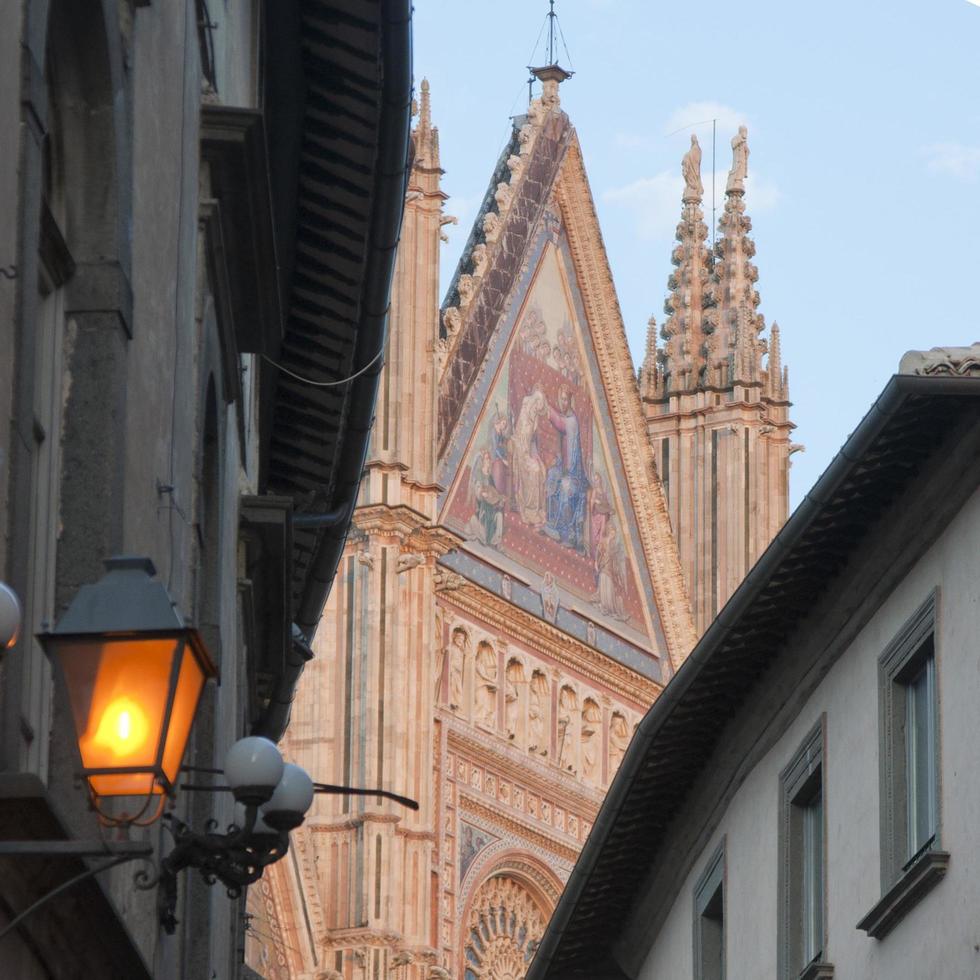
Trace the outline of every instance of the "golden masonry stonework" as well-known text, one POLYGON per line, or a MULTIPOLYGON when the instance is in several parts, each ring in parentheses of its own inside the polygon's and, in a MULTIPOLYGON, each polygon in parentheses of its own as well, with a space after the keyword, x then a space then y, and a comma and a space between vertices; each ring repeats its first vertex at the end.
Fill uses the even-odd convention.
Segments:
POLYGON ((787 517, 790 438, 788 375, 781 363, 778 326, 764 336, 745 198, 748 146, 744 130, 736 136, 719 238, 710 248, 701 208, 700 149, 695 138, 683 162, 685 185, 660 345, 653 319, 643 366, 634 370, 575 130, 560 105, 561 68, 539 69, 543 94, 517 119, 441 308, 438 270, 446 203, 428 84, 423 80, 413 136, 414 158, 396 271, 388 343, 368 464, 346 549, 318 630, 283 747, 285 756, 329 783, 391 790, 419 801, 417 813, 373 796, 318 796, 285 861, 272 866, 250 897, 249 964, 269 980, 520 980, 640 718, 787 517))

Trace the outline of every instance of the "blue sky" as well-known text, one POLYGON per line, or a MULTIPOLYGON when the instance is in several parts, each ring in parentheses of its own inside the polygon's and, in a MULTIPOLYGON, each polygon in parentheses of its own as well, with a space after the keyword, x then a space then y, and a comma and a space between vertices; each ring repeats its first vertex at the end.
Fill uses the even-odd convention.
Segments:
MULTIPOLYGON (((718 117, 717 167, 722 181, 730 163, 729 139, 740 121, 748 124, 751 153, 746 199, 756 241, 762 313, 781 327, 799 441, 807 450, 793 457, 791 493, 794 506, 812 485, 910 348, 966 345, 978 339, 980 180, 980 9, 963 0, 833 0, 805 5, 773 0, 702 0, 698 5, 637 0, 558 0, 556 7, 576 75, 562 86, 562 102, 579 134, 633 354, 641 357, 650 313, 661 323, 673 230, 680 213, 679 165, 692 131, 669 132, 707 118, 718 117)), ((526 106, 528 61, 548 6, 544 0, 415 0, 415 75, 431 82, 434 121, 439 127, 447 211, 461 219, 444 248, 444 290, 510 126, 508 117, 526 106)), ((696 128, 705 152, 705 185, 709 186, 711 124, 696 128)))

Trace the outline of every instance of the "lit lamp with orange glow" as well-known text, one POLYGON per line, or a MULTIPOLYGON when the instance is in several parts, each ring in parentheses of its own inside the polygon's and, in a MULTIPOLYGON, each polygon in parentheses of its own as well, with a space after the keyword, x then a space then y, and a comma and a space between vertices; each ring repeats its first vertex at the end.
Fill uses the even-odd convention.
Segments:
POLYGON ((149 558, 119 557, 106 560, 106 574, 96 583, 81 588, 55 629, 38 637, 49 658, 63 677, 72 711, 84 774, 95 797, 172 794, 204 684, 217 673, 198 632, 185 624, 163 584, 154 578, 155 569, 149 558))

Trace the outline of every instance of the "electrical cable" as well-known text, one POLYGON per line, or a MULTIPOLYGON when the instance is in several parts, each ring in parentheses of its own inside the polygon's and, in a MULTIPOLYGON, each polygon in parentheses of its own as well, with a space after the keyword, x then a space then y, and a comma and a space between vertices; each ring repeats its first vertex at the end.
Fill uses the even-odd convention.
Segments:
POLYGON ((264 353, 260 356, 273 366, 291 377, 303 383, 316 387, 329 387, 347 384, 366 372, 377 362, 384 352, 387 341, 387 336, 385 342, 371 360, 356 372, 348 377, 334 381, 317 381, 301 376, 273 360, 264 353))
POLYGON ((0 942, 24 920, 36 910, 52 899, 86 879, 123 863, 136 859, 148 860, 145 855, 134 855, 130 854, 117 857, 96 868, 90 868, 63 883, 47 893, 19 914, 0 931, 0 942))

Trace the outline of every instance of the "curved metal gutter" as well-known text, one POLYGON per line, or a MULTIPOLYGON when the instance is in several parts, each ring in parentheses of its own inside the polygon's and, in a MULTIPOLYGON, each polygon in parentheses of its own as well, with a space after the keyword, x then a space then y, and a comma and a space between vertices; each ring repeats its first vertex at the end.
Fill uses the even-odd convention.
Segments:
MULTIPOLYGON (((411 0, 384 0, 382 15, 382 48, 383 84, 375 197, 370 234, 371 246, 365 270, 362 313, 352 371, 371 361, 386 342, 389 301, 408 178, 412 88, 411 0)), ((338 460, 333 496, 326 510, 342 512, 342 519, 327 527, 318 540, 307 585, 294 619, 308 642, 313 637, 344 547, 368 450, 383 359, 379 358, 374 366, 352 382, 343 448, 338 460)))
MULTIPOLYGON (((629 798, 630 791, 646 759, 648 749, 676 707, 682 701, 708 663, 793 548, 878 437, 889 420, 912 394, 940 395, 965 393, 973 379, 944 378, 894 375, 870 409, 695 646, 687 658, 640 723, 571 874, 527 974, 526 980, 561 979, 574 974, 549 972, 562 938, 571 924, 592 873, 602 857, 605 844, 629 798)), ((616 976, 607 972, 603 978, 616 976)))

